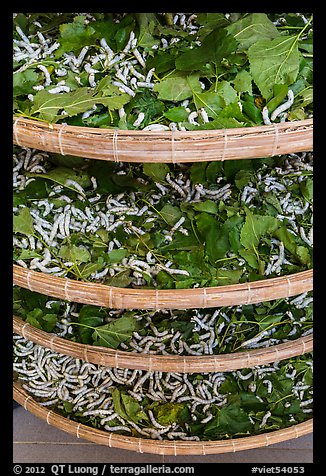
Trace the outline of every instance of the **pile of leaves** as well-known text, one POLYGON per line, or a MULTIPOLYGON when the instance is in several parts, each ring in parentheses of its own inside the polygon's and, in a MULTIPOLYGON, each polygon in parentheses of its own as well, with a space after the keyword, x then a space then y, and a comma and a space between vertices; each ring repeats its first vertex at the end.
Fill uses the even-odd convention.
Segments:
MULTIPOLYGON (((14 16, 14 76, 14 114, 45 121, 85 126, 124 129, 141 129, 153 124, 165 125, 178 124, 179 130, 231 128, 264 124, 261 111, 266 105, 269 115, 287 99, 289 90, 293 91, 294 101, 282 120, 280 115, 275 121, 304 119, 312 116, 313 88, 312 76, 313 66, 313 47, 312 13, 243 13, 239 14, 205 13, 188 14, 134 13, 115 14, 109 13, 76 14, 70 13, 20 13, 14 16), (137 75, 146 78, 151 70, 151 85, 132 85, 133 95, 116 84, 118 67, 120 72, 133 61, 137 75), (133 49, 123 54, 133 34, 136 39, 136 57, 133 49), (56 94, 51 92, 58 84, 68 88, 56 94), (191 112, 199 114, 195 122, 188 120, 191 112), (135 123, 140 113, 144 115, 141 123, 135 123), (93 72, 89 73, 85 65, 91 66, 93 72), (108 48, 103 48, 103 38, 108 48), (87 53, 83 55, 83 48, 87 48, 87 53), (206 116, 200 115, 203 108, 206 116)), ((130 76, 126 76, 122 83, 130 87, 130 76)))
POLYGON ((13 291, 14 303, 13 310, 15 314, 30 324, 42 330, 56 334, 75 342, 135 352, 145 352, 186 355, 191 351, 195 354, 211 353, 220 354, 241 351, 254 346, 268 346, 295 339, 312 331, 313 319, 313 308, 312 293, 304 293, 301 299, 297 298, 281 299, 257 304, 207 309, 186 310, 148 311, 122 310, 115 311, 90 305, 85 305, 52 299, 44 295, 15 286, 13 291), (199 342, 203 343, 201 352, 199 342), (206 344, 210 341, 211 345, 206 344))
POLYGON ((14 336, 14 369, 15 379, 21 382, 26 391, 41 404, 75 421, 97 428, 132 436, 159 439, 179 439, 212 440, 243 437, 281 429, 305 421, 312 416, 312 354, 287 359, 269 366, 259 366, 238 371, 210 374, 181 374, 105 368, 54 353, 18 336, 14 336), (37 373, 35 359, 44 362, 37 373))
POLYGON ((312 267, 312 242, 306 238, 312 233, 312 155, 307 154, 261 159, 204 163, 182 165, 152 164, 137 165, 117 164, 44 154, 39 161, 39 152, 17 148, 14 157, 15 172, 14 201, 14 261, 23 266, 79 280, 99 282, 118 287, 166 288, 164 289, 215 286, 256 280, 303 271, 312 267), (27 154, 42 170, 29 172, 27 154), (69 222, 66 228, 58 227, 59 217, 69 222), (248 190, 254 190, 249 202, 244 196, 248 190), (281 189, 267 191, 273 182, 281 189), (84 219, 72 214, 83 213, 84 219), (181 219, 183 224, 174 230, 181 219), (53 228, 57 232, 50 238, 53 228))

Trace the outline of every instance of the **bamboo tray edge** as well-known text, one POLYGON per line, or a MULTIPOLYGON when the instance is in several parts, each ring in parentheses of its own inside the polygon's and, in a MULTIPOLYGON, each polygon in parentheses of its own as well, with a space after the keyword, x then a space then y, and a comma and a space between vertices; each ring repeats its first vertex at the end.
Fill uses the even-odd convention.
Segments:
POLYGON ((217 372, 231 371, 270 363, 304 354, 313 350, 313 334, 272 346, 227 354, 195 356, 163 355, 149 354, 121 351, 109 348, 78 343, 45 332, 25 322, 17 316, 13 316, 13 331, 21 336, 53 351, 99 365, 110 367, 135 369, 147 371, 176 372, 186 373, 217 372))
POLYGON ((123 288, 113 287, 102 284, 81 281, 49 275, 13 264, 13 283, 29 290, 64 300, 116 309, 184 309, 217 307, 256 303, 294 296, 313 289, 313 273, 312 269, 290 275, 244 283, 214 287, 164 290, 123 288))
POLYGON ((206 441, 199 442, 195 441, 172 441, 156 440, 125 436, 92 428, 64 417, 56 413, 41 406, 16 383, 13 384, 13 397, 15 401, 21 405, 28 411, 49 424, 70 434, 98 444, 116 448, 134 451, 140 453, 148 453, 164 455, 193 455, 197 454, 202 455, 227 453, 268 446, 272 444, 307 435, 313 431, 313 420, 312 418, 302 423, 296 424, 290 427, 255 436, 244 437, 226 440, 206 441))
POLYGON ((134 162, 173 163, 232 160, 265 157, 296 152, 313 151, 313 119, 310 119, 267 125, 239 128, 191 131, 155 131, 124 130, 84 127, 61 124, 51 124, 38 120, 27 119, 21 116, 13 116, 13 142, 17 145, 61 154, 108 161, 134 162))

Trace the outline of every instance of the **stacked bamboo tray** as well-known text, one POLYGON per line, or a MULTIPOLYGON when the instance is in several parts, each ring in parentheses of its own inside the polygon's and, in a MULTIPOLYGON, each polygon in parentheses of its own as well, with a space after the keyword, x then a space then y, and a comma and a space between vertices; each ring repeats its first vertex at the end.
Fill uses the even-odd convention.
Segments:
MULTIPOLYGON (((271 156, 313 150, 313 119, 263 126, 224 130, 214 130, 190 132, 170 131, 159 132, 121 131, 51 124, 14 116, 13 129, 13 144, 57 153, 110 161, 141 162, 160 162, 171 163, 232 160, 271 156)), ((293 296, 313 290, 313 271, 309 270, 291 275, 248 283, 216 287, 176 290, 147 290, 119 288, 52 276, 13 265, 14 284, 49 296, 75 302, 117 309, 184 309, 216 307, 255 303, 293 296)), ((270 347, 230 354, 197 356, 186 356, 138 354, 71 342, 40 330, 14 316, 14 332, 35 343, 63 354, 104 366, 152 371, 191 373, 200 372, 226 372, 266 364, 311 352, 313 347, 312 335, 307 336, 270 347)), ((226 453, 265 446, 307 434, 312 431, 312 419, 284 429, 254 436, 218 441, 161 441, 125 436, 92 428, 75 422, 41 406, 16 382, 14 388, 14 399, 25 408, 50 424, 80 438, 104 445, 141 452, 172 455, 226 453)))

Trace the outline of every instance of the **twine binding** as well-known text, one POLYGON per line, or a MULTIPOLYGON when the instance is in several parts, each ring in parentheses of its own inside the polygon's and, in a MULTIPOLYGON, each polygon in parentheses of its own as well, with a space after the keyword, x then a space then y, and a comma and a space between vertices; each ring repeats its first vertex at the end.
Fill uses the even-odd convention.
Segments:
POLYGON ((13 130, 16 144, 21 147, 22 147, 22 146, 18 139, 17 132, 17 124, 21 119, 20 117, 16 117, 15 121, 14 122, 13 130))
POLYGON ((155 291, 155 310, 159 310, 159 292, 157 288, 155 291))
POLYGON ((171 132, 171 153, 172 163, 175 164, 176 164, 175 157, 175 143, 174 139, 175 135, 175 129, 172 129, 171 132))
POLYGON ((29 399, 32 399, 32 396, 29 395, 24 401, 23 406, 26 411, 27 411, 27 403, 29 399))
POLYGON ((46 420, 47 424, 50 425, 49 418, 50 414, 54 412, 51 410, 47 413, 46 420))
POLYGON ((80 438, 79 431, 81 423, 78 423, 76 430, 76 437, 79 439, 80 438))
POLYGON ((173 443, 174 451, 174 456, 177 456, 177 451, 176 442, 174 439, 173 443))
POLYGON ((250 283, 248 283, 247 294, 247 303, 245 304, 250 304, 251 302, 251 287, 250 283))
POLYGON ((203 288, 203 308, 206 308, 207 306, 207 293, 206 288, 203 288))
POLYGON ((55 335, 51 337, 50 342, 49 348, 52 350, 54 350, 53 348, 53 344, 56 339, 56 336, 55 335))
POLYGON ((272 157, 276 155, 277 149, 279 142, 279 132, 277 124, 273 123, 273 125, 275 133, 275 137, 274 139, 272 151, 271 155, 272 157))
POLYGON ((22 328, 21 333, 21 334, 25 339, 29 339, 25 336, 24 332, 26 325, 28 328, 29 324, 27 323, 25 323, 22 328))
POLYGON ((152 354, 149 354, 149 366, 148 371, 151 372, 152 372, 152 354))
POLYGON ((143 453, 143 451, 141 447, 142 440, 143 439, 139 438, 138 445, 138 451, 139 453, 143 453))
POLYGON ((31 287, 30 280, 31 273, 29 270, 26 275, 26 282, 28 290, 32 291, 33 293, 32 285, 31 287))
POLYGON ((111 310, 113 306, 112 297, 112 288, 110 285, 109 290, 109 307, 111 310))
POLYGON ((62 124, 59 130, 58 135, 58 142, 60 154, 64 156, 65 154, 63 150, 62 143, 62 134, 63 130, 67 125, 67 123, 63 123, 65 124, 62 124))
POLYGON ((69 281, 66 277, 64 287, 64 297, 66 301, 70 301, 69 293, 68 291, 69 281))
POLYGON ((291 289, 292 283, 291 285, 291 281, 287 276, 288 290, 287 297, 289 298, 291 295, 291 289))
POLYGON ((269 440, 269 438, 267 434, 265 436, 266 443, 265 446, 269 446, 270 445, 269 440))
POLYGON ((222 163, 225 159, 225 155, 226 153, 228 140, 227 129, 225 129, 223 130, 224 142, 223 151, 221 159, 222 163))
POLYGON ((119 157, 117 145, 118 133, 118 129, 115 129, 113 135, 112 142, 113 152, 114 160, 115 162, 119 162, 119 157))
POLYGON ((186 370, 186 360, 184 356, 182 363, 183 363, 183 373, 187 373, 186 370))
POLYGON ((89 362, 88 357, 88 350, 86 346, 85 347, 83 351, 83 360, 87 362, 89 362))

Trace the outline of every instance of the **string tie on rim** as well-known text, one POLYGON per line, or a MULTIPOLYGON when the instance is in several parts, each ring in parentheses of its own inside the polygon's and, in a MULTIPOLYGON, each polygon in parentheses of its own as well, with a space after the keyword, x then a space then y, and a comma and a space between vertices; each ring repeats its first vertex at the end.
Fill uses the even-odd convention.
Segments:
POLYGON ((119 156, 117 144, 118 140, 118 129, 115 129, 113 135, 112 140, 113 154, 114 160, 116 163, 119 162, 119 156))
POLYGON ((63 150, 62 143, 62 133, 64 129, 67 125, 66 123, 64 124, 62 124, 59 130, 58 135, 58 141, 60 154, 64 156, 65 154, 63 150))
POLYGON ((27 411, 27 403, 29 399, 32 399, 32 396, 28 396, 25 400, 23 404, 24 409, 27 411))
POLYGON ((113 306, 112 299, 112 294, 113 290, 112 292, 112 287, 109 287, 109 308, 112 309, 112 304, 113 306))
POLYGON ((171 153, 172 163, 175 164, 176 164, 175 155, 175 129, 172 129, 171 132, 171 153))
POLYGON ((273 157, 273 156, 277 155, 277 150, 279 143, 279 134, 278 125, 274 123, 273 124, 273 125, 275 133, 274 139, 271 156, 273 157))
POLYGON ((225 159, 226 151, 227 150, 228 138, 227 129, 224 129, 223 132, 224 139, 224 143, 222 155, 221 159, 222 163, 225 159))
POLYGON ((206 308, 207 306, 207 293, 206 288, 203 288, 203 307, 206 308))
POLYGON ((15 139, 15 141, 18 146, 22 147, 21 143, 19 141, 17 133, 17 126, 18 122, 22 119, 18 117, 17 116, 14 122, 13 131, 15 139))
POLYGON ((25 327, 29 325, 28 323, 25 323, 22 328, 21 331, 21 335, 24 337, 22 338, 29 339, 25 336, 24 331, 25 327))

